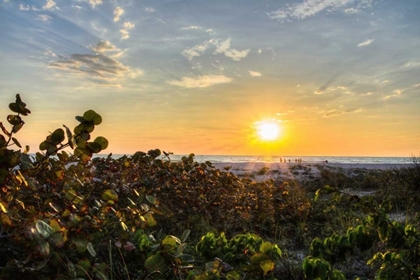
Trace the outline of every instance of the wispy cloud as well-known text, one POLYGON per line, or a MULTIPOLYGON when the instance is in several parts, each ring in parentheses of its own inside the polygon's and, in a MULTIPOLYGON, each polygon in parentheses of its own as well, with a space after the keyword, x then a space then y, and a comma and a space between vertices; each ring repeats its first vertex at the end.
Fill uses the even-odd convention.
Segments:
POLYGON ((36 19, 39 20, 46 22, 49 22, 53 19, 48 15, 44 14, 40 14, 36 16, 36 19))
POLYGON ((383 98, 386 100, 393 98, 400 97, 402 95, 403 91, 404 90, 399 89, 395 89, 397 90, 394 90, 392 95, 388 95, 383 98))
POLYGON ((223 75, 202 75, 204 76, 192 77, 184 77, 180 80, 173 80, 169 81, 169 84, 182 87, 189 88, 203 88, 212 86, 218 84, 229 83, 233 80, 232 79, 223 75))
POLYGON ((28 5, 25 6, 22 4, 19 5, 19 10, 27 11, 30 10, 30 6, 28 5))
POLYGON ((124 73, 128 72, 129 69, 121 63, 102 54, 74 54, 67 58, 60 55, 59 60, 51 62, 49 65, 50 67, 59 69, 69 71, 76 75, 84 76, 88 76, 97 78, 106 79, 112 78, 123 75, 124 73))
POLYGON ((146 6, 145 11, 151 13, 155 12, 155 9, 152 7, 147 7, 146 6))
POLYGON ((193 47, 192 48, 183 50, 181 54, 185 56, 187 59, 191 60, 195 57, 199 57, 200 56, 206 51, 209 46, 211 42, 212 41, 206 41, 201 44, 193 47))
POLYGON ((263 75, 259 72, 253 71, 250 70, 248 71, 250 76, 255 77, 260 77, 263 75))
POLYGON ((55 1, 51 0, 46 0, 46 2, 44 6, 42 6, 42 9, 45 10, 59 10, 58 6, 57 6, 55 1))
POLYGON ((284 8, 268 13, 268 16, 272 19, 276 19, 282 21, 290 19, 296 19, 301 20, 307 17, 313 16, 321 12, 326 11, 330 12, 342 9, 347 9, 347 11, 353 11, 348 9, 354 9, 354 11, 364 8, 371 6, 373 0, 306 0, 305 2, 289 5, 284 8))
POLYGON ((374 43, 374 39, 369 39, 363 42, 358 44, 358 47, 362 47, 370 45, 373 41, 374 43))
POLYGON ((189 26, 181 28, 181 30, 195 30, 202 29, 202 27, 198 26, 189 26))
POLYGON ((124 22, 123 27, 125 28, 121 29, 120 28, 120 32, 122 36, 121 39, 128 39, 129 37, 129 30, 135 27, 135 24, 129 21, 125 21, 127 22, 124 22))
POLYGON ((124 10, 120 7, 116 7, 114 10, 113 15, 114 13, 114 22, 118 22, 119 21, 121 16, 124 14, 124 10))
POLYGON ((250 50, 250 49, 243 50, 241 51, 230 47, 231 37, 223 41, 220 39, 213 39, 206 41, 199 45, 194 46, 194 47, 189 49, 185 49, 181 54, 185 56, 187 59, 191 60, 195 57, 199 57, 210 47, 215 47, 216 49, 212 54, 223 54, 227 57, 231 58, 236 61, 238 61, 247 56, 250 50))

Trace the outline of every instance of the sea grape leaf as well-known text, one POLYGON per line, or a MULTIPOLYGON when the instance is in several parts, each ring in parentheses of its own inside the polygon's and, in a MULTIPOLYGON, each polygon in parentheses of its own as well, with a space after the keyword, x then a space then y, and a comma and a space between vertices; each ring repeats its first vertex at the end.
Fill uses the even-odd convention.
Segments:
POLYGON ((159 253, 153 255, 146 259, 145 264, 145 268, 148 273, 150 273, 158 271, 162 273, 164 272, 167 266, 166 265, 164 257, 159 253))
POLYGON ((21 144, 19 142, 16 138, 12 137, 12 142, 13 140, 14 144, 20 148, 22 148, 21 144))
POLYGON ((85 121, 87 121, 81 116, 76 116, 75 119, 81 123, 85 121))
POLYGON ((65 232, 61 232, 59 231, 51 234, 50 238, 48 239, 55 247, 60 248, 64 246, 65 242, 67 239, 66 234, 65 236, 66 230, 65 232))
POLYGON ((102 117, 93 110, 89 110, 84 113, 83 118, 88 121, 92 121, 94 123, 92 124, 99 125, 102 121, 102 117))
POLYGON ((63 124, 63 126, 66 130, 66 134, 68 142, 67 143, 70 147, 70 148, 74 149, 74 142, 73 135, 71 131, 68 127, 63 124))
POLYGON ((0 147, 4 147, 6 144, 7 143, 3 135, 0 135, 0 147))
POLYGON ((157 225, 157 223, 152 214, 153 213, 148 212, 150 213, 146 213, 144 216, 145 220, 146 219, 148 227, 152 227, 157 225))
POLYGON ((86 247, 88 251, 91 255, 91 256, 96 257, 96 251, 95 251, 91 242, 90 241, 87 245, 87 247, 86 247))
POLYGON ((191 232, 191 230, 188 229, 184 230, 184 231, 181 237, 181 241, 183 242, 187 241, 186 240, 189 236, 191 232))
POLYGON ((51 136, 51 140, 52 144, 57 145, 61 143, 65 138, 65 134, 63 129, 59 128, 54 131, 51 136))
POLYGON ((20 116, 16 115, 8 115, 7 118, 8 122, 12 125, 17 125, 21 123, 22 122, 22 118, 21 120, 20 116))
POLYGON ((46 257, 50 254, 50 247, 48 242, 44 240, 40 240, 39 244, 37 246, 38 251, 41 256, 46 257))
POLYGON ((146 198, 151 204, 156 205, 157 203, 157 201, 155 197, 151 195, 146 195, 146 198))
POLYGON ((99 144, 100 145, 102 150, 105 150, 108 146, 109 143, 107 139, 101 136, 98 136, 94 141, 94 142, 99 144))
POLYGON ((260 252, 265 254, 269 252, 273 246, 271 242, 266 242, 262 243, 259 249, 260 252))
POLYGON ((2 212, 7 213, 8 212, 6 206, 5 208, 5 203, 4 202, 0 202, 0 208, 2 212))
POLYGON ((46 141, 41 142, 39 146, 39 148, 41 151, 46 150, 52 146, 52 145, 49 141, 45 140, 46 141))
POLYGON ((0 221, 2 225, 9 226, 13 226, 12 220, 9 217, 9 216, 3 213, 1 213, 0 217, 0 221))
POLYGON ((75 245, 78 252, 82 253, 86 251, 88 243, 89 243, 86 239, 79 236, 76 236, 71 239, 71 240, 74 245, 75 245))
POLYGON ((96 142, 88 142, 87 145, 90 150, 94 153, 99 153, 102 149, 100 144, 96 142))
POLYGON ((87 276, 87 272, 90 268, 91 266, 90 262, 87 258, 83 258, 78 261, 76 267, 77 275, 80 276, 87 276))
POLYGON ((114 190, 109 189, 105 191, 104 191, 102 195, 102 199, 106 201, 118 201, 118 196, 114 190))
POLYGON ((19 123, 21 124, 14 125, 12 129, 12 133, 16 133, 23 127, 24 123, 24 122, 19 123))
POLYGON ((45 222, 41 220, 37 220, 35 227, 37 231, 40 235, 42 238, 46 239, 51 235, 52 231, 52 229, 50 225, 45 222))

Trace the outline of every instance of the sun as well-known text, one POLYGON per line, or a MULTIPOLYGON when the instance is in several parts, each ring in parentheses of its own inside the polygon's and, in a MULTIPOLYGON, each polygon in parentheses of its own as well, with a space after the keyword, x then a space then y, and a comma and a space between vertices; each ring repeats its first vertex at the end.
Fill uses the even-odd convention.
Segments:
POLYGON ((281 130, 279 125, 277 121, 271 120, 267 120, 265 121, 261 121, 256 123, 256 132, 259 138, 264 141, 273 141, 279 138, 280 136, 281 130))

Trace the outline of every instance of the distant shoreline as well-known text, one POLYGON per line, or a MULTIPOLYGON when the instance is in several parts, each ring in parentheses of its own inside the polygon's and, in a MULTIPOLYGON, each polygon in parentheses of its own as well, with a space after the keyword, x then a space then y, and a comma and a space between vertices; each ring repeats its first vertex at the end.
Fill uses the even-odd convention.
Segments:
POLYGON ((320 177, 321 171, 323 168, 334 170, 352 171, 355 170, 389 170, 405 168, 412 168, 416 166, 414 163, 408 164, 366 164, 354 163, 350 164, 346 163, 328 163, 324 162, 316 163, 306 163, 284 162, 280 163, 258 162, 244 162, 240 163, 236 162, 225 162, 221 163, 213 163, 213 165, 216 169, 223 170, 227 170, 238 176, 253 176, 257 181, 261 181, 269 179, 274 179, 279 177, 291 179, 298 179, 307 178, 307 176, 314 177, 320 177))

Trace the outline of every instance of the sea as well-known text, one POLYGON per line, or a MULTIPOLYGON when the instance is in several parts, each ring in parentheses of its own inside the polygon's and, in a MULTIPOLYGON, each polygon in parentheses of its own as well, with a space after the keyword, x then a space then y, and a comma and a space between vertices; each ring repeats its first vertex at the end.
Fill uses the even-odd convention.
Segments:
MULTIPOLYGON (((319 163, 326 162, 331 163, 354 164, 413 164, 414 160, 414 157, 366 157, 344 156, 268 156, 224 155, 202 155, 196 154, 193 159, 197 162, 204 162, 209 161, 213 163, 241 163, 264 162, 270 163, 273 162, 291 162, 314 163, 319 163)), ((172 160, 177 161, 188 155, 181 155, 173 154, 168 156, 172 160)), ((124 156, 117 154, 112 157, 117 158, 124 156)), ((168 158, 162 155, 161 159, 166 159, 168 158)))

